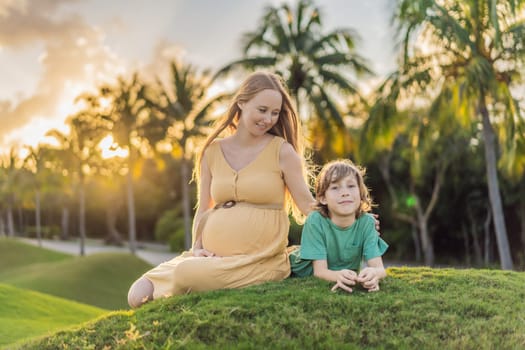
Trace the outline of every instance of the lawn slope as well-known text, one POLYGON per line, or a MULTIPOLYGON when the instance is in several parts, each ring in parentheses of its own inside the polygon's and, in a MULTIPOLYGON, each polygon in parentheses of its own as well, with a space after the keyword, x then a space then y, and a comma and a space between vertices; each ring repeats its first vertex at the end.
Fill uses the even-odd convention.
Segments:
POLYGON ((156 301, 133 312, 119 312, 108 315, 94 322, 87 323, 79 330, 62 331, 45 339, 26 344, 23 349, 56 349, 67 343, 70 348, 174 349, 179 348, 203 349, 212 348, 236 349, 247 348, 273 349, 278 348, 320 349, 324 348, 367 349, 391 348, 396 349, 510 349, 525 348, 525 272, 415 268, 391 268, 380 292, 372 294, 358 288, 353 294, 329 292, 330 284, 313 278, 290 279, 277 283, 269 283, 240 290, 220 291, 192 294, 156 301))
MULTIPOLYGON (((102 253, 81 257, 71 257, 62 260, 47 262, 39 262, 4 270, 0 275, 0 279, 3 283, 52 295, 112 310, 127 308, 127 292, 132 282, 151 267, 150 265, 139 258, 130 254, 118 253, 102 253)), ((46 249, 36 248, 42 250, 46 249)))
POLYGON ((14 239, 0 238, 0 273, 16 268, 30 265, 36 263, 62 261, 72 258, 72 256, 67 254, 57 252, 37 247, 14 239))
POLYGON ((108 312, 105 310, 32 291, 16 288, 8 285, 0 284, 0 348, 18 340, 38 335, 44 334, 87 321, 108 312))

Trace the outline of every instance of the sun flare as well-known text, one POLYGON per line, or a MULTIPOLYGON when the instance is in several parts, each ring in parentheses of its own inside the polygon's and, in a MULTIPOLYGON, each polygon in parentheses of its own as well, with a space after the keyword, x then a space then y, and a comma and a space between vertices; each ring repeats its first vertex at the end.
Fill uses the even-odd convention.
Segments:
POLYGON ((124 158, 128 156, 128 151, 119 147, 113 139, 112 135, 108 135, 101 140, 98 146, 101 152, 102 158, 107 159, 117 157, 124 158))

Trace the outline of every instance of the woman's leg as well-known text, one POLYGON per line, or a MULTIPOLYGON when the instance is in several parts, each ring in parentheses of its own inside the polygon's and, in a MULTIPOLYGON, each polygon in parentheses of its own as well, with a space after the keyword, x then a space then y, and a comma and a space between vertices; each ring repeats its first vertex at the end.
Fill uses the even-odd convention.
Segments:
POLYGON ((128 303, 131 308, 136 308, 149 301, 153 299, 153 295, 154 287, 151 281, 144 277, 141 277, 132 284, 128 293, 128 303))

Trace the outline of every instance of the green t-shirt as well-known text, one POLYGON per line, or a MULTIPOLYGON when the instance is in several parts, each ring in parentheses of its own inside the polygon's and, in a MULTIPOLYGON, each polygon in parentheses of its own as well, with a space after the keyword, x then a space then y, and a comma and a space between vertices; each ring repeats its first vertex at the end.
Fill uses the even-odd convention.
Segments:
POLYGON ((336 271, 344 269, 359 270, 363 259, 367 261, 376 257, 383 256, 389 245, 381 239, 375 229, 375 220, 370 214, 362 214, 350 227, 342 228, 334 224, 330 219, 325 217, 318 211, 313 211, 308 217, 303 228, 300 248, 291 252, 290 257, 292 276, 305 277, 313 274, 312 260, 327 260, 328 269, 336 271))

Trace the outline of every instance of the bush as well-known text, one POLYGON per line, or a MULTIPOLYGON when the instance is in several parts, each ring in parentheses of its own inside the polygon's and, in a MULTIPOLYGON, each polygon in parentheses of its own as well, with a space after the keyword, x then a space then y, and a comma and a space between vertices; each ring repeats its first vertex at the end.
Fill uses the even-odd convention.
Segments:
POLYGON ((184 250, 185 237, 184 234, 184 221, 180 214, 180 210, 176 209, 170 209, 172 210, 165 211, 160 218, 156 223, 155 228, 155 236, 157 240, 168 243, 171 251, 176 252, 180 252, 184 250))
MULTIPOLYGON (((61 236, 61 229, 59 226, 53 225, 49 225, 51 226, 41 226, 41 238, 46 239, 55 239, 61 236)), ((36 226, 29 226, 25 227, 25 236, 29 237, 30 238, 37 238, 37 231, 36 226)))
POLYGON ((301 239, 302 230, 303 226, 299 224, 290 216, 290 225, 288 239, 289 237, 289 245, 300 245, 301 239))

